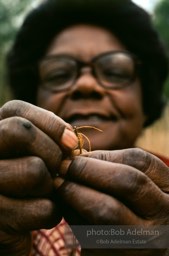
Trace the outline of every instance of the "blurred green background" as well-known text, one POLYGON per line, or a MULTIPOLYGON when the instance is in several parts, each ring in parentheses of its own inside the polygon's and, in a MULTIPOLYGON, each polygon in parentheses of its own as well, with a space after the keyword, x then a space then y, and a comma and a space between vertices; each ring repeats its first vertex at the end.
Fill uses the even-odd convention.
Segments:
POLYGON ((43 0, 0 0, 0 106, 10 98, 10 92, 7 87, 6 85, 5 68, 5 57, 8 50, 11 45, 19 27, 22 23, 24 17, 29 10, 35 7, 38 3, 42 1, 43 0))

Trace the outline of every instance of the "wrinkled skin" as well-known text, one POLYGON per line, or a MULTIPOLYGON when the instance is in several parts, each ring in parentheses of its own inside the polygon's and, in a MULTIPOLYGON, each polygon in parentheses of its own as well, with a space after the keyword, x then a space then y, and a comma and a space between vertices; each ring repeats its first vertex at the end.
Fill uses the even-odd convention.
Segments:
MULTIPOLYGON (((59 93, 54 93, 44 90, 40 85, 37 97, 37 103, 41 108, 19 101, 12 101, 5 104, 0 110, 0 133, 1 137, 0 144, 0 211, 1 215, 0 222, 0 255, 17 256, 29 255, 31 248, 31 230, 53 227, 58 224, 63 215, 70 224, 99 224, 126 225, 139 224, 147 226, 169 224, 169 206, 168 202, 169 182, 169 168, 157 158, 150 154, 141 150, 132 148, 136 139, 142 130, 146 118, 142 108, 142 98, 139 78, 135 80, 132 85, 122 90, 108 91, 100 86, 90 73, 84 73, 70 90, 59 93), (93 149, 105 149, 109 151, 94 151, 72 159, 71 152, 77 144, 77 139, 67 122, 67 116, 80 116, 80 121, 74 118, 72 125, 91 121, 90 115, 107 113, 106 110, 110 112, 115 118, 107 123, 104 119, 96 124, 105 131, 101 134, 90 130, 87 134, 91 139, 93 149), (55 177, 58 172, 61 177, 55 177), (122 149, 117 151, 111 149, 122 149), (129 147, 132 149, 123 149, 129 147)), ((103 29, 91 27, 78 27, 69 29, 62 33, 53 41, 46 54, 62 53, 74 55, 89 60, 96 55, 111 50, 124 50, 125 48, 115 37, 103 29)), ((124 251, 114 255, 152 255, 165 255, 164 251, 124 251)), ((112 255, 112 251, 106 252, 101 251, 102 255, 112 255)), ((99 251, 92 251, 91 255, 99 255, 99 251)), ((82 256, 91 252, 82 252, 82 256)))
POLYGON ((53 178, 57 173, 57 168, 61 162, 63 150, 69 150, 77 144, 77 139, 73 132, 69 130, 70 126, 51 112, 39 108, 30 104, 19 101, 12 101, 5 104, 0 110, 0 134, 1 138, 0 143, 0 153, 1 157, 0 164, 0 210, 1 214, 0 221, 0 255, 29 255, 31 244, 31 238, 30 231, 42 228, 49 228, 59 223, 62 217, 58 206, 54 204, 52 199, 53 183, 53 178))
MULTIPOLYGON (((139 149, 125 149, 127 150, 109 151, 95 151, 76 157, 73 161, 65 160, 62 164, 61 172, 62 180, 59 178, 55 179, 55 184, 58 188, 59 194, 70 207, 70 213, 67 209, 63 208, 65 216, 70 224, 75 225, 78 219, 80 224, 111 225, 139 225, 147 228, 160 225, 168 225, 169 221, 168 215, 169 211, 169 181, 168 177, 169 173, 169 168, 160 160, 151 154, 139 149), (75 210, 72 215, 71 209, 75 210)), ((168 255, 165 250, 130 250, 116 251, 116 255, 168 255)), ((96 255, 113 255, 111 251, 95 250, 96 255)), ((168 240, 166 234, 164 236, 165 243, 168 247, 168 240)), ((85 254, 86 250, 84 250, 84 255, 89 255, 90 250, 85 254)))
MULTIPOLYGON (((1 255, 29 255, 30 247, 30 231, 41 228, 50 228, 57 224, 60 220, 63 214, 70 224, 82 223, 91 224, 121 224, 125 225, 140 224, 150 228, 153 225, 169 224, 169 206, 168 201, 169 183, 168 178, 169 172, 169 168, 157 158, 150 154, 138 149, 133 149, 113 151, 96 151, 90 152, 82 156, 78 156, 71 160, 67 159, 61 162, 61 158, 66 147, 70 149, 65 142, 65 138, 62 134, 61 142, 59 138, 67 124, 56 116, 56 117, 50 112, 36 107, 24 102, 16 101, 12 101, 5 104, 0 110, 1 120, 0 130, 1 138, 0 149, 2 160, 0 161, 1 189, 1 216, 0 220, 1 236, 1 245, 0 249, 1 255), (59 172, 61 177, 53 178, 57 171, 59 172), (59 205, 56 199, 57 197, 63 204, 59 205), (127 207, 123 202, 129 202, 130 207, 127 207), (56 134, 55 127, 58 126, 58 134, 56 134), (53 193, 55 193, 55 201, 52 200, 53 193), (63 203, 66 208, 66 213, 64 212, 63 203)), ((147 251, 139 255, 155 255, 155 252, 147 251)), ((76 142, 73 137, 71 145, 76 142)), ((162 250, 159 255, 164 255, 162 250)), ((127 255, 132 255, 130 251, 127 255)))

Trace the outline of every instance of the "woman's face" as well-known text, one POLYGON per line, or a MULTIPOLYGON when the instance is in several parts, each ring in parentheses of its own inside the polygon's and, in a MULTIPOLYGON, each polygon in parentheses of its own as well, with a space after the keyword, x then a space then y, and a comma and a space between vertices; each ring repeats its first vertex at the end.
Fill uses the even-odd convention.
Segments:
MULTIPOLYGON (((98 55, 113 51, 126 51, 124 45, 113 35, 108 31, 102 28, 86 25, 78 25, 66 29, 54 38, 46 53, 45 57, 57 55, 64 55, 60 64, 56 64, 55 59, 50 57, 48 60, 40 65, 40 76, 42 81, 38 90, 37 104, 41 107, 50 110, 73 126, 93 126, 103 130, 100 132, 93 129, 78 130, 85 134, 90 139, 92 150, 99 149, 103 149, 107 150, 114 149, 120 149, 128 147, 133 147, 135 141, 142 129, 145 118, 142 106, 142 95, 140 82, 138 77, 123 86, 119 86, 118 73, 119 68, 115 65, 122 67, 124 78, 120 75, 120 79, 128 79, 128 75, 131 71, 131 63, 122 65, 121 60, 124 57, 120 55, 115 60, 113 56, 113 65, 117 68, 112 68, 115 73, 117 82, 113 76, 112 86, 104 80, 103 73, 99 81, 87 65, 83 67, 74 80, 70 76, 69 72, 63 75, 62 62, 65 69, 70 69, 70 64, 75 71, 75 64, 71 59, 65 64, 64 59, 70 56, 84 62, 89 62, 98 55), (59 65, 59 75, 62 80, 66 77, 65 84, 68 83, 69 86, 62 86, 62 89, 56 90, 50 89, 51 84, 55 87, 55 68, 59 65), (72 83, 67 82, 72 79, 72 83), (49 86, 44 86, 45 82, 49 86)), ((107 66, 112 65, 112 61, 104 57, 103 60, 97 61, 97 70, 94 71, 99 75, 100 69, 107 73, 107 66)), ((107 75, 112 79, 112 75, 110 69, 107 75)))

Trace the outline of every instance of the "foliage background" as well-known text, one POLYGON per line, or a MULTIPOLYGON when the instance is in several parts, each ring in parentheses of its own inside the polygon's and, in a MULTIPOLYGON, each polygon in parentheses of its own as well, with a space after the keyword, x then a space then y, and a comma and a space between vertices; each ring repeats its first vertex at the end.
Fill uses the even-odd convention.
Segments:
POLYGON ((36 6, 41 0, 0 0, 0 105, 1 105, 10 98, 10 93, 6 85, 5 72, 5 57, 8 50, 13 41, 15 36, 17 32, 18 27, 21 25, 23 18, 30 9, 36 7, 36 6))

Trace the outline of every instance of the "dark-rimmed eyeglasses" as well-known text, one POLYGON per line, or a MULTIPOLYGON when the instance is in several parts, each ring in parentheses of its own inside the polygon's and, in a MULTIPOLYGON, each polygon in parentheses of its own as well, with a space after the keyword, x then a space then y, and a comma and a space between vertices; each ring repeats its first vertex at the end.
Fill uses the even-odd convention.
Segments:
POLYGON ((129 85, 136 79, 137 73, 137 68, 140 63, 139 62, 136 57, 127 52, 120 52, 114 51, 112 52, 108 52, 99 55, 95 57, 89 62, 84 62, 71 56, 62 54, 47 56, 41 61, 39 65, 39 69, 41 84, 46 89, 54 91, 60 91, 65 90, 73 86, 76 81, 81 75, 82 69, 87 67, 90 68, 90 71, 100 85, 108 89, 120 89, 125 87, 129 85))

